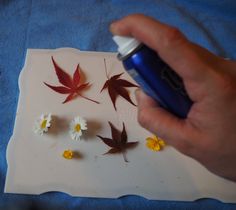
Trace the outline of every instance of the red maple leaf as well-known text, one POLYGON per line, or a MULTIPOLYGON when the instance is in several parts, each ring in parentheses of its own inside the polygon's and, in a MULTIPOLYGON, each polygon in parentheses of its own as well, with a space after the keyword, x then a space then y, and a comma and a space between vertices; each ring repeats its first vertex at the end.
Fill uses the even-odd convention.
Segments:
POLYGON ((126 154, 126 150, 129 149, 136 147, 138 143, 137 141, 135 142, 127 142, 127 134, 126 132, 124 122, 123 125, 123 129, 121 133, 118 129, 117 130, 111 122, 109 122, 109 126, 110 124, 112 138, 108 138, 97 135, 103 142, 111 148, 108 152, 104 153, 104 155, 107 154, 123 153, 122 154, 125 162, 129 162, 128 161, 125 154, 126 154))
POLYGON ((86 97, 82 95, 81 94, 80 92, 84 89, 90 86, 90 85, 91 84, 87 83, 80 84, 81 76, 81 69, 78 64, 76 69, 73 75, 73 78, 67 73, 59 66, 58 65, 53 58, 54 57, 51 57, 54 67, 57 77, 62 86, 53 86, 44 82, 44 84, 56 92, 60 93, 61 94, 68 94, 67 98, 64 100, 63 104, 71 100, 77 96, 79 96, 86 99, 96 103, 98 104, 100 103, 96 101, 86 97))
POLYGON ((104 85, 100 92, 107 88, 108 90, 108 92, 112 102, 115 109, 116 111, 116 100, 119 95, 123 97, 125 99, 130 103, 135 106, 136 106, 132 101, 130 97, 129 93, 126 88, 131 87, 138 87, 138 86, 126 80, 120 78, 123 73, 118 74, 113 76, 110 78, 108 77, 106 63, 104 58, 105 71, 106 71, 107 80, 104 85))

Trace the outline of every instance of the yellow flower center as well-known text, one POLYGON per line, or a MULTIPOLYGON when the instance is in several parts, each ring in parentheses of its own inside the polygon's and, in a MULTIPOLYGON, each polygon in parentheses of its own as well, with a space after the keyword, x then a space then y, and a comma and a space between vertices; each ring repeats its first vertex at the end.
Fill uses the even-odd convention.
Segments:
POLYGON ((41 124, 41 127, 42 129, 46 128, 47 121, 48 120, 44 119, 41 124))
POLYGON ((154 142, 153 143, 153 148, 151 148, 155 151, 157 151, 161 150, 160 144, 156 141, 154 142))
POLYGON ((74 128, 76 132, 78 132, 82 129, 81 128, 80 124, 76 124, 75 128, 74 128))
POLYGON ((72 159, 73 157, 73 151, 69 150, 65 150, 63 154, 63 157, 66 159, 72 159))

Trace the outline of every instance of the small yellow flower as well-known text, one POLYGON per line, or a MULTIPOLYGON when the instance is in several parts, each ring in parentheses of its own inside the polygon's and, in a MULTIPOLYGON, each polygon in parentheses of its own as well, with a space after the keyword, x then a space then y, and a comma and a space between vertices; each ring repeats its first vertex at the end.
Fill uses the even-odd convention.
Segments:
POLYGON ((37 119, 34 126, 34 132, 37 134, 43 135, 43 133, 47 132, 51 125, 51 122, 52 118, 51 113, 50 113, 46 115, 42 114, 40 117, 40 118, 37 119))
POLYGON ((150 137, 146 138, 146 145, 148 149, 149 147, 149 149, 154 151, 158 151, 162 150, 165 145, 165 142, 160 138, 155 135, 152 137, 150 137))
POLYGON ((165 147, 166 145, 167 144, 163 141, 165 140, 163 140, 158 137, 159 139, 159 143, 161 147, 165 147))
POLYGON ((66 159, 72 159, 73 157, 73 151, 71 150, 66 150, 64 151, 62 156, 66 159))

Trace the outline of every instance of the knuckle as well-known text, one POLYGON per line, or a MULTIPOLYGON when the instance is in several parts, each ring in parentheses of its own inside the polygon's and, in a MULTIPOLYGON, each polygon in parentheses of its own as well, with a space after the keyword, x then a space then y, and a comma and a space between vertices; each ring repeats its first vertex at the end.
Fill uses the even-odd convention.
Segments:
POLYGON ((231 92, 231 90, 235 90, 235 83, 232 79, 232 78, 228 76, 224 76, 220 81, 221 85, 220 83, 222 89, 225 90, 227 91, 225 92, 231 92))
POLYGON ((170 48, 168 47, 173 47, 181 43, 185 40, 184 36, 180 31, 179 29, 173 27, 169 27, 166 31, 167 32, 162 35, 164 35, 163 40, 163 42, 162 42, 165 47, 170 48))
POLYGON ((235 80, 234 78, 227 74, 218 73, 218 71, 215 75, 214 85, 217 89, 218 91, 218 95, 223 99, 227 101, 228 100, 232 100, 232 97, 235 97, 236 91, 236 84, 234 80, 235 80))
POLYGON ((144 19, 146 19, 148 17, 140 13, 134 13, 134 14, 126 16, 126 18, 125 16, 126 21, 133 23, 131 22, 137 22, 137 20, 144 19))

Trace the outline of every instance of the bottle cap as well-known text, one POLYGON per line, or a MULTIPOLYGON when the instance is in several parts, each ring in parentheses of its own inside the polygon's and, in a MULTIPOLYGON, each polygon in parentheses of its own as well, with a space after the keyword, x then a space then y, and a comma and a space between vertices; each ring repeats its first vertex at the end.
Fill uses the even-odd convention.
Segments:
POLYGON ((130 37, 123 36, 119 36, 115 35, 117 36, 113 36, 113 39, 118 46, 118 52, 123 56, 127 55, 130 52, 136 48, 140 45, 140 42, 134 38, 130 37))

